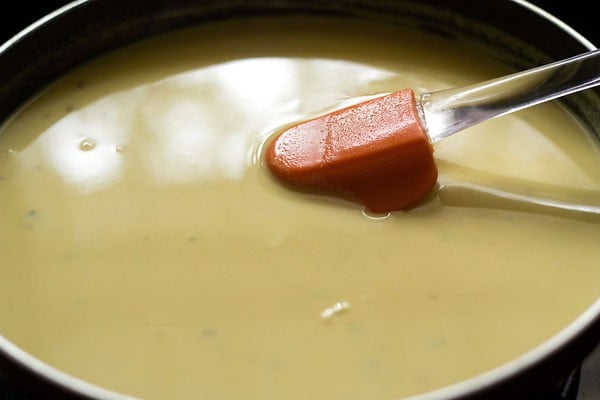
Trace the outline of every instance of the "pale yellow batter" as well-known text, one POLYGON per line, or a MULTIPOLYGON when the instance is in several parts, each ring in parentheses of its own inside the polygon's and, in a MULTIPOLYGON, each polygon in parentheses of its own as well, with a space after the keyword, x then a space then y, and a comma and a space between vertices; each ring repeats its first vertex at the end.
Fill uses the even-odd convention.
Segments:
POLYGON ((477 50, 421 33, 343 20, 311 20, 299 18, 218 23, 162 36, 110 54, 70 73, 31 102, 1 129, 0 146, 0 334, 48 364, 100 386, 146 399, 389 400, 429 391, 485 372, 526 352, 557 333, 594 302, 600 293, 600 226, 598 219, 574 214, 563 218, 545 208, 527 214, 511 203, 497 205, 481 200, 477 187, 466 196, 456 195, 456 185, 479 185, 511 193, 587 203, 600 198, 600 158, 597 145, 568 113, 555 104, 547 104, 473 128, 436 144, 441 189, 416 210, 385 215, 365 215, 357 205, 292 192, 278 185, 261 165, 261 149, 266 140, 281 127, 372 96, 406 87, 429 91, 505 75, 509 70, 477 50))

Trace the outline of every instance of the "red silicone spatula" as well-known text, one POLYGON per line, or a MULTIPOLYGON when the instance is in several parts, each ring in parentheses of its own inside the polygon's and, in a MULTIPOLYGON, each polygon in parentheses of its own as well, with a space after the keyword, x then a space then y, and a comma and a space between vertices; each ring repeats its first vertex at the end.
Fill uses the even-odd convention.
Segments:
POLYGON ((274 176, 287 185, 300 190, 342 197, 362 204, 371 212, 380 213, 411 208, 424 199, 436 184, 437 176, 433 143, 457 132, 487 120, 598 85, 600 81, 600 50, 595 50, 564 60, 467 87, 427 93, 416 96, 412 89, 405 89, 335 111, 295 125, 279 133, 268 145, 265 154, 265 163, 274 176))

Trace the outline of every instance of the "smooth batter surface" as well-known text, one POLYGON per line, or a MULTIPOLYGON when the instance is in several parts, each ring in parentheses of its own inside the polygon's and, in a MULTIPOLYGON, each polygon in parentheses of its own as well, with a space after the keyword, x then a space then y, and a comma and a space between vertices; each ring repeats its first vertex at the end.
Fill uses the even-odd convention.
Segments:
MULTIPOLYGON (((429 90, 475 82, 505 74, 510 71, 476 51, 434 36, 346 21, 290 19, 277 22, 257 19, 206 26, 158 38, 106 56, 64 77, 7 123, 0 135, 0 333, 45 362, 100 386, 147 399, 395 399, 435 389, 493 368, 537 346, 567 325, 596 300, 600 292, 600 225, 596 219, 558 217, 549 212, 529 213, 495 208, 479 200, 447 195, 445 188, 416 210, 384 216, 366 216, 354 205, 292 192, 273 181, 260 163, 263 143, 279 128, 367 97, 406 87, 429 90)), ((563 201, 600 199, 600 159, 598 149, 570 115, 552 103, 467 130, 436 145, 441 184, 474 183, 523 194, 553 196, 563 201)))

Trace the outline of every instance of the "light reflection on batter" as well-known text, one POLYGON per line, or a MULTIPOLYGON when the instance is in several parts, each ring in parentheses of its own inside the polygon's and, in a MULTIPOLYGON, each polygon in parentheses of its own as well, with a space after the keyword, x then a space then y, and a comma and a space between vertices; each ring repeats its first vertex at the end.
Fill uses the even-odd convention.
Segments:
POLYGON ((251 162, 257 135, 264 138, 273 127, 315 113, 352 98, 372 82, 388 79, 392 76, 391 72, 349 62, 323 59, 319 60, 259 58, 253 58, 225 63, 187 72, 129 90, 110 94, 82 108, 71 112, 40 135, 20 156, 22 162, 26 162, 28 153, 41 152, 65 182, 78 188, 85 193, 106 187, 122 178, 129 163, 142 163, 146 172, 157 184, 199 182, 222 178, 240 180, 251 162), (134 146, 144 147, 144 151, 127 151, 134 146), (309 96, 298 96, 298 92, 313 93, 309 96))

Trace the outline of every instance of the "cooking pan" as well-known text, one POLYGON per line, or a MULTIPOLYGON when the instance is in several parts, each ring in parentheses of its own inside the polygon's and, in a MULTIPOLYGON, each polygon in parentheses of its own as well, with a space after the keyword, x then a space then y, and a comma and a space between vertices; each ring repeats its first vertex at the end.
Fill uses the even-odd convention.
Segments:
MULTIPOLYGON (((451 2, 443 0, 311 0, 174 0, 166 1, 131 0, 126 2, 113 0, 81 0, 70 3, 39 20, 7 41, 0 49, 0 119, 6 118, 29 98, 53 80, 74 67, 102 53, 142 38, 189 25, 242 16, 301 14, 350 16, 415 27, 450 37, 469 38, 494 49, 505 62, 522 69, 581 53, 594 47, 590 41, 569 26, 529 2, 514 0, 455 0, 451 2)), ((490 372, 422 396, 417 399, 553 399, 568 380, 572 379, 582 361, 600 341, 600 302, 596 302, 556 336, 519 358, 490 372)), ((4 378, 30 395, 43 398, 106 399, 123 399, 127 397, 95 386, 63 373, 34 358, 0 336, 0 371, 4 378)), ((600 90, 589 90, 569 97, 563 100, 596 138, 600 137, 600 90)))

